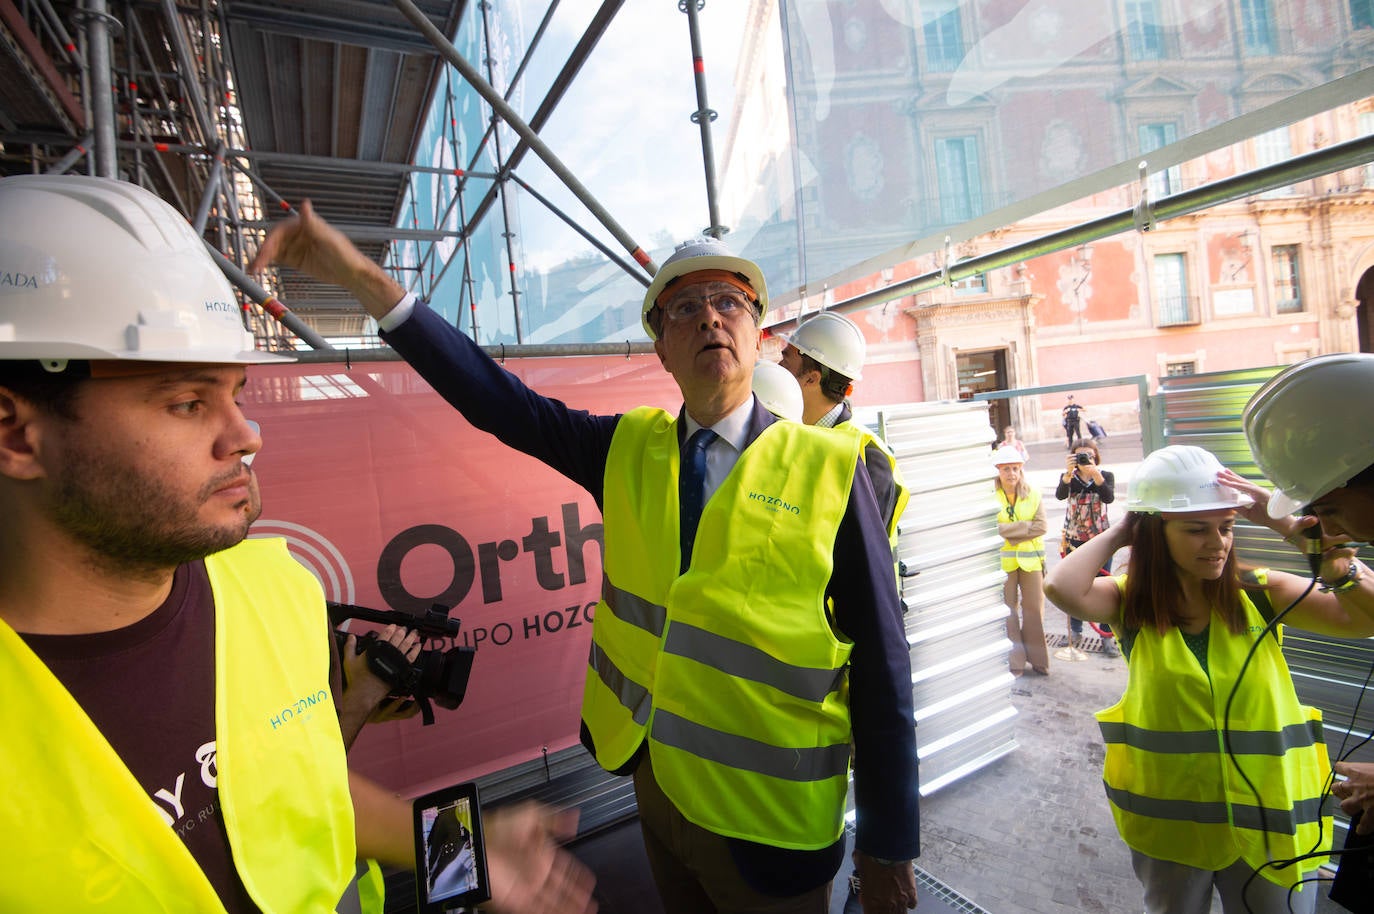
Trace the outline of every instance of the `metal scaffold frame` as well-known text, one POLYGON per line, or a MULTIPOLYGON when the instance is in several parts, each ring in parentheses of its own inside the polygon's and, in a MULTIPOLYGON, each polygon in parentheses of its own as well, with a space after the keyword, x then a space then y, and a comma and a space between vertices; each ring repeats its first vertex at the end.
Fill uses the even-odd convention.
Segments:
MULTIPOLYGON (((242 273, 270 222, 266 211, 293 212, 292 203, 310 195, 326 218, 425 298, 458 262, 461 324, 476 338, 482 326, 470 243, 488 218, 499 218, 508 278, 504 287, 518 344, 504 348, 506 357, 520 356, 527 339, 518 194, 542 206, 628 275, 646 286, 657 265, 539 136, 625 0, 603 0, 527 122, 510 104, 561 3, 550 2, 506 86, 498 87, 490 6, 461 0, 367 0, 358 22, 331 15, 324 0, 302 0, 288 9, 228 0, 25 0, 0 0, 0 21, 32 60, 32 74, 51 116, 45 124, 0 123, 5 168, 59 173, 82 167, 90 174, 125 177, 167 198, 202 233, 231 278, 255 304, 244 315, 264 349, 292 349, 297 338, 314 348, 332 351, 327 335, 367 341, 366 322, 350 302, 296 277, 274 277, 268 290, 242 273), (518 173, 532 151, 622 250, 615 250, 518 173), (414 165, 422 124, 437 102, 452 167, 414 165), (480 97, 488 125, 478 141, 462 149, 456 78, 480 97), (480 69, 464 59, 448 38, 470 14, 484 50, 480 69), (352 76, 360 70, 361 116, 345 136, 348 86, 339 83, 325 96, 320 87, 352 76), (439 175, 426 206, 420 206, 418 175, 439 175), (404 94, 412 71, 425 74, 423 89, 404 94), (366 203, 346 186, 352 182, 375 191, 366 203), (389 108, 407 111, 381 128, 389 108), (283 97, 295 101, 291 111, 275 111, 283 97), (401 246, 414 245, 414 264, 407 263, 401 246), (329 125, 334 129, 327 142, 312 143, 329 125), (245 91, 236 73, 255 83, 245 91)), ((1374 161, 1374 140, 1364 138, 1158 200, 1142 195, 1137 207, 876 289, 833 305, 840 312, 863 309, 999 267, 1191 213, 1300 180, 1374 161)), ((709 234, 722 237, 711 130, 716 114, 707 101, 699 15, 703 2, 680 3, 687 25, 696 94, 689 117, 700 127, 709 234)), ((643 343, 568 347, 567 354, 645 349, 643 343)))

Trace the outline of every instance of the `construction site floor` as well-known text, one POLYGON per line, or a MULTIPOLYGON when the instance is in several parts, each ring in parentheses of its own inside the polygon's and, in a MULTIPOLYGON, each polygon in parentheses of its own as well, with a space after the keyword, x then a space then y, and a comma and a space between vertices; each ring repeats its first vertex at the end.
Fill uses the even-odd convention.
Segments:
MULTIPOLYGON (((638 819, 631 819, 572 843, 570 848, 597 876, 596 896, 600 914, 662 914, 663 909, 655 890, 643 846, 638 819)), ((957 893, 918 870, 919 910, 924 914, 960 914, 981 910, 958 897, 957 893)), ((847 865, 837 879, 832 896, 831 914, 858 914, 857 908, 845 909, 848 898, 846 878, 849 870, 847 865)))

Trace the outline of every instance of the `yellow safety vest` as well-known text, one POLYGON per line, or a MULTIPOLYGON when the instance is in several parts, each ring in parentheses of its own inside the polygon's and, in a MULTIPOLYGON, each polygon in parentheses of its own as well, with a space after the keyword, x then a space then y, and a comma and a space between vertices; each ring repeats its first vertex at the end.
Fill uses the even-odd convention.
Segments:
POLYGON ((866 455, 868 443, 875 444, 888 459, 895 490, 896 499, 892 515, 887 524, 890 542, 895 552, 898 541, 898 523, 910 500, 910 493, 898 466, 895 456, 887 445, 867 428, 849 420, 832 427, 858 433, 862 440, 860 453, 866 455))
POLYGON ((716 833, 786 848, 815 849, 829 846, 841 835, 850 753, 847 665, 851 645, 834 633, 824 592, 832 569, 834 542, 857 464, 859 439, 793 423, 772 424, 749 446, 702 512, 690 567, 679 576, 678 445, 675 420, 664 411, 644 408, 621 417, 607 459, 604 517, 605 547, 603 597, 597 611, 582 713, 602 765, 610 770, 625 764, 647 737, 656 779, 666 795, 689 820, 716 833))
MULTIPOLYGON (((1028 571, 1043 571, 1045 567, 1045 556, 1043 535, 1014 545, 1004 539, 1000 553, 1002 570, 1008 572, 1020 569, 1028 571)), ((1033 520, 1041 506, 1041 492, 1031 485, 1029 493, 1016 499, 1014 514, 1010 503, 1001 487, 994 486, 1001 507, 997 517, 998 523, 1033 520)))
MULTIPOLYGON (((1280 870, 1263 864, 1330 848, 1333 824, 1321 801, 1331 770, 1323 738, 1320 711, 1300 704, 1277 640, 1265 635, 1244 672, 1231 705, 1229 738, 1235 761, 1227 757, 1223 733, 1224 708, 1247 654, 1265 623, 1248 596, 1241 597, 1250 636, 1234 636, 1214 613, 1208 643, 1208 669, 1205 673, 1175 627, 1162 637, 1151 625, 1139 630, 1130 655, 1128 685, 1119 703, 1096 714, 1106 743, 1104 783, 1118 829, 1129 847, 1149 856, 1215 872, 1240 859, 1278 885, 1293 886, 1327 859, 1317 856, 1280 870)), ((1116 579, 1124 592, 1126 576, 1116 579)))
MULTIPOLYGON (((343 742, 329 684, 329 653, 323 596, 315 577, 288 556, 283 540, 249 540, 205 560, 215 601, 217 791, 233 857, 247 892, 264 912, 333 911, 354 870, 355 836, 343 742)), ((0 621, 0 696, 4 696, 0 765, 9 786, 0 807, 0 855, 8 877, 0 881, 0 910, 7 912, 222 912, 225 908, 187 848, 159 814, 157 806, 66 689, 9 626, 0 621)))

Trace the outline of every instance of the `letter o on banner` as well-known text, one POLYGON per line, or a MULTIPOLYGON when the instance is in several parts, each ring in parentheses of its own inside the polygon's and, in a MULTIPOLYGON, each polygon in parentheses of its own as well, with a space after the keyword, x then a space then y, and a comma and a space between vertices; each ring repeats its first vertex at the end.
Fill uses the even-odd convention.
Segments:
POLYGON ((377 573, 379 590, 390 607, 398 611, 419 615, 424 613, 437 603, 446 608, 454 607, 465 598, 475 579, 476 564, 472 549, 464 537, 448 526, 430 524, 411 527, 396 535, 385 547, 379 557, 377 573), (405 587, 401 578, 401 564, 414 547, 427 544, 437 545, 448 553, 452 561, 453 573, 449 585, 439 593, 429 597, 412 594, 405 587))

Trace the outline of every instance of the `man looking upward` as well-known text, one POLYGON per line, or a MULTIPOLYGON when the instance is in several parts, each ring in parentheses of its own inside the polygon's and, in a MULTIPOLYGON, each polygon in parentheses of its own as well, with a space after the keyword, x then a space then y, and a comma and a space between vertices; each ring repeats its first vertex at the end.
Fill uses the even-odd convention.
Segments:
POLYGON ((583 741, 605 769, 634 775, 644 840, 664 907, 671 914, 758 911, 824 913, 843 852, 843 815, 852 741, 860 862, 869 914, 916 905, 912 860, 918 853, 917 782, 909 655, 883 522, 866 473, 859 472, 859 441, 774 419, 749 390, 768 293, 759 268, 711 238, 688 242, 664 263, 645 296, 641 318, 660 361, 683 393, 684 408, 676 415, 645 407, 613 416, 589 414, 538 394, 492 361, 477 345, 404 290, 307 206, 269 233, 254 267, 279 262, 348 288, 379 323, 384 336, 470 423, 554 468, 587 489, 604 512, 604 589, 597 610, 582 709, 583 741))

